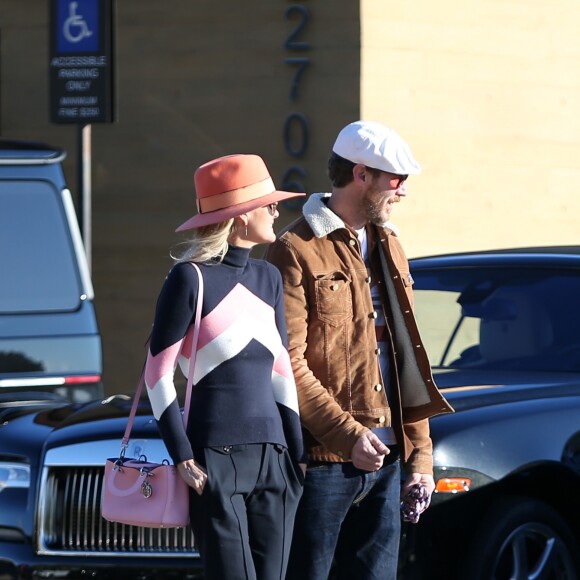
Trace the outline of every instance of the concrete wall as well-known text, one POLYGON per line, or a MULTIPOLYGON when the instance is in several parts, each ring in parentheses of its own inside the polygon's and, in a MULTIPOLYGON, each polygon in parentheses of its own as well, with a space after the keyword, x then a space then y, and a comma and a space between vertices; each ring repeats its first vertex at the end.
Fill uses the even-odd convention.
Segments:
MULTIPOLYGON (((359 116, 360 40, 359 4, 332 0, 277 1, 177 0, 122 0, 117 2, 117 123, 92 126, 92 262, 98 315, 103 337, 106 392, 130 392, 135 386, 144 356, 143 345, 149 333, 156 297, 171 262, 167 250, 183 238, 173 233, 175 227, 194 214, 193 169, 213 157, 240 151, 262 154, 279 188, 290 168, 295 167, 285 181, 297 181, 306 191, 327 190, 326 161, 337 129, 359 116), (305 67, 294 95, 289 92, 299 66, 305 67), (290 122, 289 140, 284 140, 284 126, 290 122), (300 63, 288 64, 287 58, 301 58, 300 63), (307 142, 301 131, 307 128, 307 142)), ((77 189, 77 127, 68 125, 52 125, 49 120, 48 63, 49 17, 47 0, 2 0, 0 7, 0 137, 37 139, 60 145, 69 151, 66 170, 74 194, 77 189)), ((298 216, 298 209, 284 209, 279 226, 298 216)))
POLYGON ((580 240, 580 12, 575 0, 464 0, 393 2, 362 0, 361 115, 395 126, 410 143, 425 172, 409 181, 410 197, 396 209, 392 219, 400 228, 409 255, 422 255, 446 251, 546 244, 578 244, 580 240))
MULTIPOLYGON (((359 117, 378 120, 394 127, 408 140, 425 171, 409 181, 410 195, 393 214, 410 256, 476 248, 578 242, 580 172, 580 15, 573 0, 466 0, 387 2, 380 0, 227 1, 223 0, 122 0, 117 2, 117 123, 92 126, 93 244, 92 258, 97 308, 104 339, 105 377, 107 392, 131 392, 140 369, 157 294, 169 265, 168 248, 179 240, 173 228, 194 213, 192 176, 196 166, 213 157, 238 151, 263 154, 277 184, 297 179, 308 192, 328 189, 324 166, 337 130, 359 117), (301 61, 305 68, 294 96, 289 91, 301 61), (289 143, 284 141, 284 126, 292 117, 289 143), (308 127, 308 142, 304 141, 299 123, 308 127)), ((0 136, 8 138, 36 138, 68 149, 67 176, 76 192, 77 134, 74 126, 50 124, 48 104, 48 2, 44 0, 2 0, 0 7, 0 136)), ((279 221, 280 227, 298 214, 287 207, 279 221)))

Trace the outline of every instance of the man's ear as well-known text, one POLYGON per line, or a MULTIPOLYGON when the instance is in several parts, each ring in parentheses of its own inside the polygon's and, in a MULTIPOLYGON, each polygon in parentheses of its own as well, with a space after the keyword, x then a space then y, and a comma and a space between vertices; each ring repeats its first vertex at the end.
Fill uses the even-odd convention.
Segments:
POLYGON ((363 182, 367 181, 366 180, 366 166, 362 164, 358 164, 354 166, 353 171, 355 178, 363 182))

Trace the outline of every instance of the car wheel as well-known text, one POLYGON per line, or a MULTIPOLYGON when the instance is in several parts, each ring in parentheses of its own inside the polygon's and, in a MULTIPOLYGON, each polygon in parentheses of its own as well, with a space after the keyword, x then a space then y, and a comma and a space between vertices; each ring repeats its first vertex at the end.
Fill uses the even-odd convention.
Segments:
POLYGON ((492 505, 475 533, 464 563, 464 571, 461 577, 473 580, 520 580, 536 578, 544 580, 578 580, 580 572, 580 566, 577 554, 578 549, 572 531, 560 515, 546 504, 536 500, 521 498, 505 498, 492 505))

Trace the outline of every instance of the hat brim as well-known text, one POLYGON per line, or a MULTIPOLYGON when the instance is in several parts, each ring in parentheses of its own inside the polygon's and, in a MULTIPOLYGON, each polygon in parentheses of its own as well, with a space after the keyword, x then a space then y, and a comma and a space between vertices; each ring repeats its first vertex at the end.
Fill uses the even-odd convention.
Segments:
POLYGON ((305 193, 300 193, 274 190, 274 192, 246 202, 215 211, 204 213, 199 213, 180 225, 175 231, 179 232, 222 222, 236 217, 272 203, 280 202, 291 198, 305 196, 305 193))

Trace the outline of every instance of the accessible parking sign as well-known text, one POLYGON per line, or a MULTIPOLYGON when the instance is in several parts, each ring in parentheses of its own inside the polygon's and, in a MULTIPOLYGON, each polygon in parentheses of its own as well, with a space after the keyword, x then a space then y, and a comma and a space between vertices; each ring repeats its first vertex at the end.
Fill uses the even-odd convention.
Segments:
POLYGON ((52 122, 85 124, 113 122, 115 110, 114 101, 113 23, 114 11, 113 0, 50 0, 50 114, 52 122))

